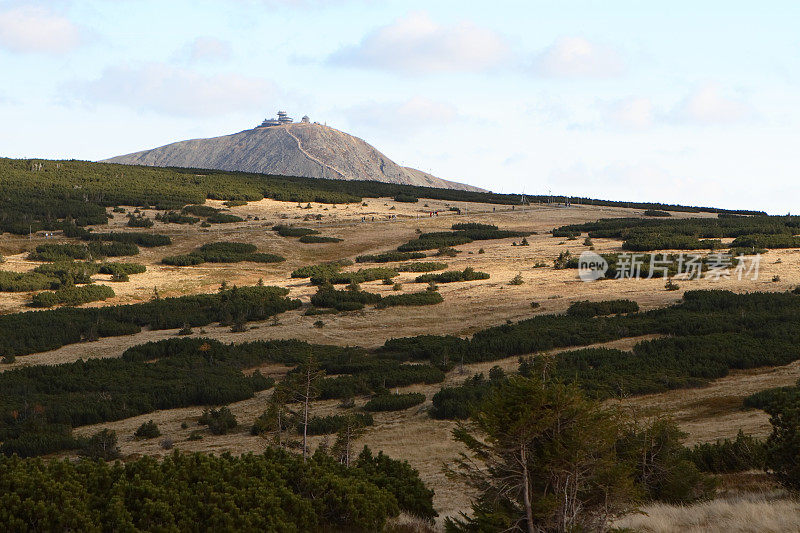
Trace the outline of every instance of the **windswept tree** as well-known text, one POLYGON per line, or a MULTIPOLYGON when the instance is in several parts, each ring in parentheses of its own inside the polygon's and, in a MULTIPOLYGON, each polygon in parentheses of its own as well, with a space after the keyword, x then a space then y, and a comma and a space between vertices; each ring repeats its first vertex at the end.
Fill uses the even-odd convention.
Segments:
POLYGON ((341 429, 338 431, 336 440, 331 448, 330 452, 333 457, 341 463, 349 467, 355 458, 354 449, 354 442, 364 433, 365 424, 363 418, 355 416, 352 412, 345 416, 345 421, 341 429))
POLYGON ((300 404, 302 411, 300 415, 301 424, 303 428, 303 458, 306 459, 308 455, 308 448, 307 441, 311 402, 318 398, 320 394, 320 383, 324 375, 324 371, 319 369, 319 365, 309 349, 300 364, 287 376, 281 388, 285 391, 280 394, 285 394, 288 401, 300 404))
POLYGON ((630 467, 616 456, 616 444, 623 425, 616 413, 586 399, 576 387, 515 376, 494 387, 477 409, 470 424, 459 426, 454 432, 455 439, 467 446, 468 453, 462 454, 451 473, 461 476, 479 492, 473 507, 473 516, 447 521, 447 531, 525 531, 532 532, 605 530, 610 521, 632 509, 639 493, 630 467))

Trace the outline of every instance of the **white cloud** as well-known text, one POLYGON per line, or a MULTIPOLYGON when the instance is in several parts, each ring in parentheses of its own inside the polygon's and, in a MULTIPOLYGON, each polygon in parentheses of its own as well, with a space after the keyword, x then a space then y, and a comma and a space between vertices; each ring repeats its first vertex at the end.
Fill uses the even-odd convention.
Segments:
POLYGON ((179 54, 179 57, 189 63, 212 62, 224 62, 231 58, 232 52, 230 43, 210 36, 200 36, 195 39, 184 47, 179 54))
POLYGON ((0 12, 0 48, 4 48, 13 52, 57 54, 69 52, 82 43, 81 30, 68 19, 43 7, 25 5, 0 12))
POLYGON ((71 91, 79 101, 90 104, 98 102, 114 104, 145 111, 154 111, 167 114, 185 116, 205 116, 220 115, 233 112, 260 112, 266 102, 275 97, 278 91, 272 82, 262 79, 230 74, 206 76, 190 70, 162 64, 148 64, 134 67, 123 66, 106 68, 98 79, 74 85, 71 91))
POLYGON ((483 70, 495 66, 504 60, 508 53, 508 47, 503 38, 490 30, 478 27, 469 21, 450 26, 441 26, 424 13, 412 13, 370 33, 357 45, 346 47, 331 55, 327 60, 328 64, 377 69, 396 70, 412 72, 471 71, 483 70))
POLYGON ((614 124, 622 127, 639 129, 648 127, 652 125, 654 121, 654 111, 652 101, 648 98, 632 97, 613 103, 608 110, 608 119, 614 124))
POLYGON ((533 59, 532 71, 537 75, 546 77, 565 78, 601 78, 617 76, 623 72, 625 68, 624 62, 615 50, 607 46, 593 42, 581 37, 561 37, 533 59))
POLYGON ((753 110, 748 104, 738 99, 727 96, 717 84, 707 83, 696 88, 685 97, 672 112, 672 117, 675 121, 705 124, 721 124, 735 122, 752 116, 753 110))
POLYGON ((389 132, 411 134, 430 127, 435 124, 450 124, 459 116, 456 108, 450 104, 435 101, 419 97, 415 97, 403 102, 377 103, 376 102, 358 105, 347 110, 347 117, 356 128, 385 135, 389 132))

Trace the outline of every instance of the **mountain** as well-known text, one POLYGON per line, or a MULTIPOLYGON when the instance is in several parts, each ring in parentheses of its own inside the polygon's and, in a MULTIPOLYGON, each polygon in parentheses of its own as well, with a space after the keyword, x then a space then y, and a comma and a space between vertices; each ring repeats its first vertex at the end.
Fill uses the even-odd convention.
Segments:
POLYGON ((233 134, 213 138, 186 140, 139 152, 110 158, 106 162, 152 166, 197 168, 349 180, 371 180, 390 183, 474 191, 484 190, 468 185, 444 180, 416 169, 400 166, 365 141, 336 129, 316 123, 302 122, 259 127, 233 134))

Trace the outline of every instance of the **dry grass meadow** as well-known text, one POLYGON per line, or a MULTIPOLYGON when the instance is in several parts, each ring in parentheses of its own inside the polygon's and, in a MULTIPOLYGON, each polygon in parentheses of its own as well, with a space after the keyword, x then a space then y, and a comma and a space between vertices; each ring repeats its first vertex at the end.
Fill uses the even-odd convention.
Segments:
MULTIPOLYGON (((229 209, 248 221, 207 228, 157 223, 152 231, 172 236, 173 246, 141 250, 141 255, 121 259, 146 264, 148 271, 120 284, 100 275, 95 278, 112 286, 118 296, 96 305, 149 301, 156 288, 162 297, 215 291, 224 280, 230 285, 252 285, 259 281, 290 288, 290 296, 307 302, 316 289, 306 280, 290 279, 289 273, 298 266, 391 250, 422 232, 446 230, 455 222, 473 221, 496 224, 502 229, 533 231, 528 246, 512 246, 513 239, 477 242, 457 247, 462 253, 444 259, 452 270, 473 267, 492 276, 488 280, 440 285, 445 302, 432 308, 397 307, 323 316, 324 328, 312 327, 320 317, 303 316, 303 309, 281 314, 277 319, 253 324, 242 334, 214 325, 193 333, 233 343, 252 340, 297 338, 317 343, 378 347, 390 338, 428 333, 467 336, 485 327, 527 318, 535 313, 561 313, 575 300, 635 299, 644 310, 678 302, 684 289, 787 290, 800 284, 800 250, 770 251, 762 260, 760 282, 733 280, 680 282, 681 291, 665 291, 663 280, 609 280, 587 284, 579 280, 575 270, 554 270, 553 261, 563 250, 578 254, 587 249, 582 240, 563 240, 548 234, 556 226, 618 216, 641 216, 641 211, 609 207, 536 205, 522 208, 424 200, 415 205, 384 199, 365 199, 365 205, 305 205, 265 200, 229 209), (277 264, 207 264, 191 267, 171 267, 160 264, 161 257, 188 252, 204 243, 226 240, 253 243, 262 251, 282 254, 288 261, 277 264), (300 244, 297 239, 280 237, 269 228, 279 222, 315 227, 324 235, 344 238, 339 244, 300 244), (508 282, 519 272, 526 283, 512 287, 508 282), (461 216, 448 210, 451 206, 462 209, 461 216), (429 217, 428 211, 439 211, 439 216, 429 217), (530 302, 541 304, 534 311, 530 302)), ((767 416, 761 411, 741 409, 742 399, 754 391, 795 383, 800 377, 800 362, 782 367, 734 373, 703 388, 682 390, 624 400, 622 406, 647 414, 666 413, 675 417, 692 443, 734 436, 739 430, 763 436, 769 429, 767 416)), ((414 385, 405 389, 426 393, 427 403, 406 411, 376 414, 374 423, 361 440, 372 448, 409 461, 436 492, 435 504, 442 516, 469 509, 470 491, 446 478, 442 468, 460 452, 450 436, 454 422, 432 420, 426 413, 431 397, 442 385, 414 385)), ((617 525, 644 531, 800 531, 800 510, 797 503, 784 497, 741 495, 685 508, 660 505, 644 508, 645 514, 627 518, 617 525)), ((164 411, 76 430, 86 435, 102 427, 118 431, 123 454, 165 454, 158 440, 133 440, 132 433, 142 422, 153 419, 179 450, 239 453, 262 450, 268 443, 249 434, 250 423, 265 409, 266 391, 251 399, 230 406, 240 422, 240 431, 218 437, 204 432, 203 440, 187 441, 203 409, 198 407, 164 411)), ((144 331, 136 335, 101 340, 17 358, 16 363, 0 366, 0 371, 25 365, 53 364, 97 357, 117 357, 131 345, 174 336, 176 331, 144 331)), ((43 242, 58 242, 1 235, 0 252, 6 259, 0 269, 30 271, 38 264, 26 259, 27 252, 43 242)), ((511 371, 517 367, 516 357, 496 362, 468 365, 463 374, 455 370, 446 377, 449 384, 497 364, 511 371)), ((0 313, 24 311, 31 295, 23 293, 0 293, 0 313)), ((404 293, 422 290, 424 286, 411 283, 416 274, 403 272, 398 279, 404 293)), ((619 241, 593 239, 598 253, 619 251, 619 241)), ((314 415, 337 412, 337 401, 315 402, 314 415)), ((378 281, 362 284, 365 290, 386 294, 393 290, 378 281)), ((287 371, 283 366, 268 365, 260 371, 276 377, 287 371)), ((115 214, 110 226, 123 232, 126 220, 123 214, 115 214)), ((628 350, 641 338, 605 344, 628 350)), ((674 217, 699 216, 675 213, 674 217)), ((322 440, 316 436, 312 448, 322 440)))

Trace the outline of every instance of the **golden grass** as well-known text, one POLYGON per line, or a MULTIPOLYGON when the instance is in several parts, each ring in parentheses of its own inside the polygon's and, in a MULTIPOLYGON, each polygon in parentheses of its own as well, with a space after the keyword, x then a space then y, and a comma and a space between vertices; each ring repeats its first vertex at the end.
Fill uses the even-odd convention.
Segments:
POLYGON ((800 503, 784 496, 773 500, 768 494, 755 494, 730 498, 723 498, 686 506, 679 505, 653 504, 642 508, 643 514, 628 516, 616 522, 613 526, 647 533, 698 532, 717 532, 734 533, 757 532, 800 532, 800 503))

